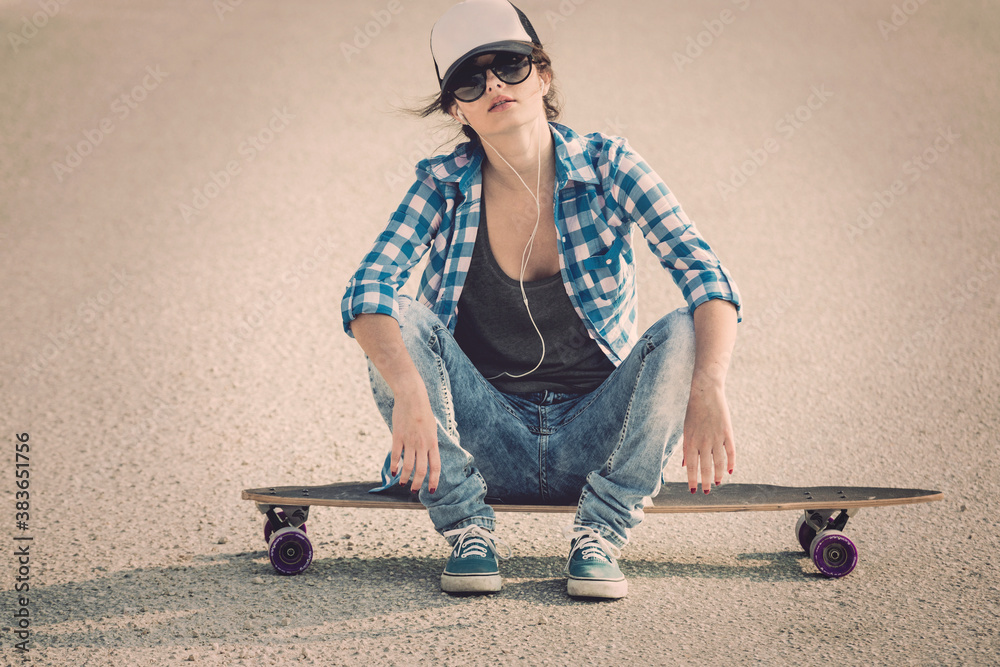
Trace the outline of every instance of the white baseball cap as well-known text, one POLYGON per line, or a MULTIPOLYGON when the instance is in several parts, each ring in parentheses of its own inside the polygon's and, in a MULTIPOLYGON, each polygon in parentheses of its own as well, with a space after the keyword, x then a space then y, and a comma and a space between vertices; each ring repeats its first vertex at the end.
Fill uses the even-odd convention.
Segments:
POLYGON ((485 53, 501 51, 530 55, 534 46, 541 46, 537 35, 525 14, 507 0, 464 0, 447 11, 434 25, 431 32, 431 50, 442 91, 458 67, 469 58, 485 53))

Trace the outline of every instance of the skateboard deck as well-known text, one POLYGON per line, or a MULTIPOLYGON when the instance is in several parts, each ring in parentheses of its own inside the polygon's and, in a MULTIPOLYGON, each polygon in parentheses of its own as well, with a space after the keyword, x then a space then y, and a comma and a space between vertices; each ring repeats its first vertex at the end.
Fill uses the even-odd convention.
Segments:
MULTIPOLYGON (((755 484, 726 484, 715 488, 708 494, 691 494, 687 483, 664 483, 658 496, 647 500, 644 512, 649 514, 666 513, 736 512, 802 510, 795 531, 798 543, 825 576, 835 578, 849 574, 857 564, 857 547, 843 532, 846 522, 862 508, 921 503, 942 500, 943 494, 939 491, 901 488, 825 486, 821 487, 790 487, 755 484)), ((382 484, 374 481, 365 483, 349 482, 318 486, 284 486, 247 489, 242 492, 242 499, 255 502, 259 511, 266 515, 264 532, 271 564, 280 574, 297 574, 305 570, 312 561, 313 550, 306 534, 305 523, 311 506, 327 506, 375 509, 425 509, 407 487, 396 487, 377 493, 368 492, 382 484)), ((576 500, 543 504, 535 504, 487 497, 487 502, 498 512, 547 512, 572 513, 576 511, 576 500)))

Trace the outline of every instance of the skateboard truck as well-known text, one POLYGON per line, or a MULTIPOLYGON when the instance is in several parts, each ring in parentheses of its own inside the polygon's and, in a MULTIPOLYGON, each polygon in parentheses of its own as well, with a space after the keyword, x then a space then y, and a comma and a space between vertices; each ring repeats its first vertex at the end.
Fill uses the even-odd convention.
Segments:
POLYGON ((290 526, 296 528, 301 526, 308 520, 309 506, 287 506, 259 503, 257 503, 258 510, 263 514, 265 514, 274 531, 290 526))
POLYGON ((842 531, 846 526, 848 519, 856 515, 859 508, 842 509, 836 518, 832 518, 836 510, 804 510, 805 519, 804 523, 818 533, 824 530, 835 530, 842 531))

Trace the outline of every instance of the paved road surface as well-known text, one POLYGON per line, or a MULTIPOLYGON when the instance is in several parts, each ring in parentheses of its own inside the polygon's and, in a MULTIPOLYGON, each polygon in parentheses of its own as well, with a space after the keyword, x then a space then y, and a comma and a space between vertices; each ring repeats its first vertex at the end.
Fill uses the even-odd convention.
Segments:
MULTIPOLYGON (((739 446, 738 481, 786 484, 832 483, 941 488, 945 503, 862 512, 848 529, 862 548, 862 564, 845 580, 825 581, 795 549, 792 513, 652 517, 637 530, 621 564, 632 585, 628 599, 602 605, 566 598, 559 515, 503 515, 500 529, 515 551, 501 595, 479 599, 451 599, 436 587, 447 551, 424 514, 318 510, 310 522, 318 559, 303 577, 279 578, 265 561, 258 514, 238 497, 242 487, 374 478, 389 438, 370 398, 361 351, 342 331, 338 305, 346 280, 406 189, 416 159, 445 149, 449 131, 396 111, 434 92, 428 30, 451 0, 343 2, 1 0, 0 5, 0 393, 3 453, 2 657, 17 664, 14 535, 30 535, 30 659, 45 665, 287 664, 990 664, 998 652, 998 426, 1000 422, 1000 198, 998 192, 1000 8, 987 1, 807 3, 755 0, 597 2, 522 0, 553 58, 565 100, 565 122, 578 130, 624 134, 663 177, 737 278, 747 304, 728 389, 739 446), (14 525, 16 433, 30 435, 30 519, 27 532, 14 525)), ((678 292, 649 253, 640 253, 641 327, 682 303, 678 292)), ((667 472, 672 482, 684 478, 677 458, 667 472)))

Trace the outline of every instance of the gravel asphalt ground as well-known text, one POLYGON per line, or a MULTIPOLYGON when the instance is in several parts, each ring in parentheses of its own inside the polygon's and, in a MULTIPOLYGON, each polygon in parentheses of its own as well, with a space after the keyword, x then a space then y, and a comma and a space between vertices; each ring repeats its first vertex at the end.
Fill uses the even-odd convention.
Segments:
MULTIPOLYGON (((793 512, 648 517, 620 561, 631 587, 627 599, 604 603, 572 600, 565 595, 563 515, 503 514, 498 529, 513 548, 501 594, 479 598, 450 598, 437 587, 448 550, 424 513, 320 508, 309 519, 317 560, 300 577, 278 577, 265 558, 260 515, 239 493, 249 487, 374 479, 390 440, 370 395, 362 350, 342 332, 339 302, 348 278, 407 188, 417 159, 448 150, 452 129, 399 112, 435 91, 428 30, 452 0, 270 1, 259 0, 0 0, 0 429, 1 433, 0 665, 620 665, 731 664, 996 665, 1000 642, 998 446, 1000 423, 1000 4, 986 0, 881 0, 823 3, 765 0, 520 1, 552 55, 565 103, 563 122, 581 132, 620 134, 657 170, 739 282, 747 307, 727 385, 740 458, 732 482, 920 487, 944 491, 944 502, 862 511, 846 529, 861 549, 860 565, 844 579, 826 580, 796 547, 793 512), (29 470, 29 499, 15 497, 18 470, 29 470), (17 434, 29 441, 28 466, 17 468, 17 434), (17 501, 29 514, 19 530, 17 501)), ((640 330, 683 301, 650 253, 639 252, 640 330)), ((678 456, 668 466, 668 481, 685 480, 678 456)))

